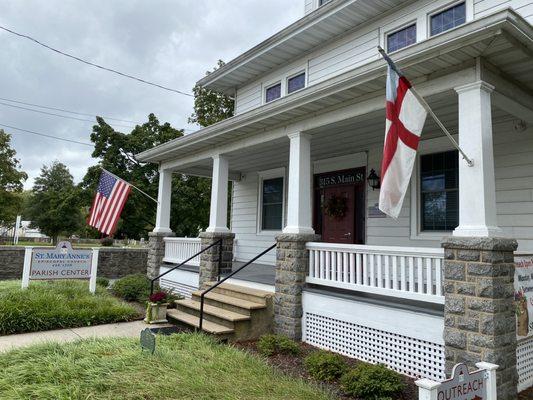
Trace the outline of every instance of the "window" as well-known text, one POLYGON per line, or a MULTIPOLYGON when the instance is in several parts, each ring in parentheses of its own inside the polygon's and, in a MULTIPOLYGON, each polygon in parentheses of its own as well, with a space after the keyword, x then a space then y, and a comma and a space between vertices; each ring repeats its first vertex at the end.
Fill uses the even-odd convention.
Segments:
POLYGON ((449 151, 447 152, 424 155, 420 157, 421 212, 421 227, 422 231, 450 231, 456 228, 459 222, 459 208, 458 185, 459 178, 458 171, 458 151, 449 151))
POLYGON ((432 16, 430 21, 431 27, 431 36, 438 34, 458 26, 465 23, 466 19, 466 11, 465 2, 457 5, 443 11, 432 16))
POLYGON ((410 45, 416 43, 416 23, 407 27, 388 35, 387 38, 387 51, 391 52, 395 51, 410 45))
POLYGON ((284 185, 284 178, 280 177, 281 178, 266 179, 262 181, 262 198, 261 221, 261 230, 281 230, 283 223, 283 207, 284 185))
POLYGON ((318 5, 319 3, 319 7, 323 5, 324 5, 330 1, 332 0, 319 0, 318 5))
POLYGON ((272 86, 271 86, 266 89, 266 101, 267 103, 277 99, 281 97, 281 83, 278 83, 272 86))
POLYGON ((292 77, 290 77, 287 81, 287 93, 289 94, 301 89, 305 87, 305 72, 304 72, 292 77))

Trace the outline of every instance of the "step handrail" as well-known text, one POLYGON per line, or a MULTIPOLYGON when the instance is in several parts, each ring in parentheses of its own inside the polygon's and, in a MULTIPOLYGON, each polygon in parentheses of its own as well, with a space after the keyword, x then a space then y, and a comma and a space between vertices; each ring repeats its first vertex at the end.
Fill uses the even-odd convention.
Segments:
POLYGON ((259 254, 239 268, 235 271, 234 271, 223 279, 219 281, 210 287, 206 290, 202 292, 200 300, 200 308, 199 327, 199 331, 202 331, 203 326, 204 304, 204 299, 205 295, 239 272, 267 253, 275 248, 276 248, 277 244, 274 244, 264 251, 259 254))
POLYGON ((207 250, 219 244, 219 271, 220 271, 222 259, 222 248, 223 240, 219 239, 200 251, 178 265, 174 267, 154 278, 150 282, 150 296, 153 295, 154 289, 154 283, 161 278, 171 272, 181 267, 191 260, 203 253, 207 250))

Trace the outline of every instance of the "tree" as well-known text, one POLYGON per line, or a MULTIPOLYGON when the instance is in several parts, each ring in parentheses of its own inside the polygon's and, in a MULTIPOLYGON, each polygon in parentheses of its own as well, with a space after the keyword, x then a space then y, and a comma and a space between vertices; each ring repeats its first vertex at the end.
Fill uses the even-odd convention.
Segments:
POLYGON ((73 178, 68 169, 65 165, 55 160, 50 166, 44 165, 41 169, 40 176, 36 178, 32 191, 33 193, 31 198, 28 212, 32 222, 32 226, 37 227, 45 234, 53 238, 55 244, 60 235, 69 236, 77 232, 83 224, 83 219, 80 211, 79 198, 79 192, 73 182, 73 178))
MULTIPOLYGON (((158 186, 158 174, 157 165, 140 163, 135 159, 135 155, 152 147, 176 138, 183 136, 183 131, 172 128, 169 123, 160 124, 154 114, 150 114, 146 123, 135 127, 129 135, 116 131, 101 118, 97 118, 98 125, 94 125, 91 139, 96 146, 92 156, 99 159, 99 164, 90 168, 82 181, 81 186, 84 191, 84 202, 87 212, 94 196, 101 171, 101 167, 109 171, 140 188, 152 197, 157 198, 158 186)), ((179 235, 196 236, 199 230, 207 226, 210 192, 209 181, 203 178, 191 177, 176 174, 173 178, 171 228, 179 235)), ((134 238, 144 237, 148 231, 153 230, 155 222, 156 206, 154 202, 138 192, 133 190, 122 212, 115 236, 134 238)))
MULTIPOLYGON (((234 101, 231 97, 215 91, 197 85, 193 88, 194 98, 194 111, 189 120, 190 123, 198 123, 201 127, 206 127, 213 124, 233 116, 234 114, 234 101)), ((217 65, 214 69, 213 72, 224 65, 223 61, 219 60, 217 65)), ((212 72, 207 71, 206 75, 208 75, 212 72)))
POLYGON ((20 195, 22 191, 24 182, 27 178, 27 174, 20 170, 20 163, 16 157, 16 151, 12 149, 10 144, 11 136, 0 129, 0 225, 15 221, 16 215, 20 213, 21 207, 20 195))

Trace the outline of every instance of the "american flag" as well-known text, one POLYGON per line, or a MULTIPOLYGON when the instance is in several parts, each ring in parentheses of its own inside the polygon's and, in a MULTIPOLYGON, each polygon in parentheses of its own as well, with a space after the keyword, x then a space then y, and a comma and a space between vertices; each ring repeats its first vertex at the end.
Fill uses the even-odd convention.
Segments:
POLYGON ((130 185, 126 182, 116 177, 104 170, 101 175, 98 187, 87 222, 91 226, 97 229, 103 234, 110 235, 114 232, 122 210, 126 202, 131 189, 130 185))

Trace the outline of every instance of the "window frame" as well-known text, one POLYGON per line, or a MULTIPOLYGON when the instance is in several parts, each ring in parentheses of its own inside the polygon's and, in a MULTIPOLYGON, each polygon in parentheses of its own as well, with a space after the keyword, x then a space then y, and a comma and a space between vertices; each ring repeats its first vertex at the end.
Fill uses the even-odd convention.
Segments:
POLYGON ((275 75, 270 75, 270 77, 261 82, 261 86, 262 96, 261 104, 264 105, 269 104, 285 97, 291 95, 307 88, 309 84, 308 64, 299 63, 294 66, 283 71, 275 75), (291 93, 288 93, 288 79, 303 73, 305 74, 305 85, 303 88, 291 93), (269 102, 266 102, 266 91, 270 88, 281 83, 281 96, 278 98, 269 102))
POLYGON ((307 86, 307 71, 304 69, 298 72, 288 75, 287 74, 285 88, 286 86, 285 93, 286 95, 290 95, 294 93, 296 93, 306 88, 307 86), (289 80, 296 77, 301 76, 299 75, 304 75, 304 86, 292 92, 289 92, 289 80))
POLYGON ((384 33, 384 47, 388 53, 394 53, 401 50, 405 49, 417 44, 420 40, 418 23, 417 19, 413 19, 399 26, 395 26, 395 27, 389 30, 384 33), (412 26, 415 26, 415 42, 404 47, 391 51, 389 50, 388 41, 389 36, 399 32, 412 26))
POLYGON ((333 0, 316 0, 317 9, 318 8, 319 8, 326 5, 327 4, 333 0))
MULTIPOLYGON (((422 228, 421 202, 422 202, 420 167, 420 156, 425 155, 456 150, 447 137, 441 137, 422 141, 421 140, 415 161, 414 168, 410 184, 410 240, 441 240, 443 235, 447 235, 454 231, 423 231, 422 228)), ((457 142, 458 140, 458 135, 452 135, 457 142)), ((457 190, 460 190, 459 185, 457 190)))
POLYGON ((470 13, 470 9, 474 5, 470 5, 471 1, 467 0, 456 0, 452 2, 444 5, 435 10, 434 10, 427 14, 427 19, 426 23, 427 27, 426 37, 429 38, 435 37, 450 31, 466 24, 472 20, 470 13), (432 18, 438 14, 455 7, 464 3, 465 7, 465 22, 462 24, 441 32, 434 35, 431 34, 431 24, 432 18))
POLYGON ((265 86, 263 97, 264 104, 268 104, 276 101, 282 98, 283 96, 283 89, 284 91, 283 85, 281 80, 277 80, 273 83, 271 83, 265 86), (280 87, 280 96, 272 100, 268 101, 267 100, 267 94, 268 90, 279 85, 280 87))
POLYGON ((257 220, 256 233, 259 235, 269 235, 281 233, 285 227, 285 223, 287 200, 287 180, 285 167, 258 172, 258 192, 257 215, 257 220), (263 210, 263 182, 266 180, 275 179, 278 178, 283 178, 282 201, 282 221, 280 230, 271 230, 262 228, 263 210))

